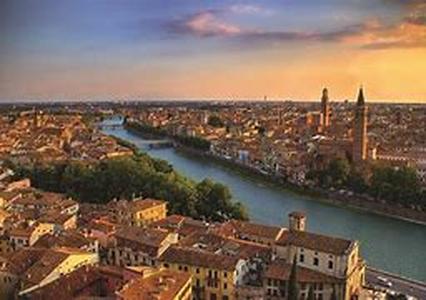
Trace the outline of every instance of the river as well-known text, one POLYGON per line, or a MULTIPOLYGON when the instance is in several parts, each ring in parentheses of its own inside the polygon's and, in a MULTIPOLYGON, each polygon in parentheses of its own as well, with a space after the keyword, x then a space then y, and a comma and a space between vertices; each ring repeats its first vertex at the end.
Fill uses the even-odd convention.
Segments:
POLYGON ((229 167, 224 166, 205 159, 188 155, 172 148, 151 150, 146 147, 148 141, 129 132, 122 127, 102 129, 105 133, 116 136, 131 142, 147 152, 152 156, 166 160, 178 171, 195 180, 199 180, 208 177, 225 184, 230 188, 235 199, 242 202, 249 209, 249 215, 252 221, 266 224, 287 226, 288 221, 287 216, 289 212, 297 210, 304 211, 307 215, 307 227, 309 231, 358 240, 361 245, 361 252, 369 265, 387 271, 418 280, 426 281, 426 226, 375 214, 336 206, 318 201, 307 196, 293 193, 265 180, 243 174, 229 167))

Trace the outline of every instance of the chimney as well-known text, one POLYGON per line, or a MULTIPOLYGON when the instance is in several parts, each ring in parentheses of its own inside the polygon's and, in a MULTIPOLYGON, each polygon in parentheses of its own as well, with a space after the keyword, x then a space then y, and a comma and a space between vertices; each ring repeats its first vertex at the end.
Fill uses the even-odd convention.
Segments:
POLYGON ((306 223, 306 215, 302 212, 294 211, 296 212, 291 212, 289 215, 289 228, 290 230, 299 231, 305 231, 306 223))

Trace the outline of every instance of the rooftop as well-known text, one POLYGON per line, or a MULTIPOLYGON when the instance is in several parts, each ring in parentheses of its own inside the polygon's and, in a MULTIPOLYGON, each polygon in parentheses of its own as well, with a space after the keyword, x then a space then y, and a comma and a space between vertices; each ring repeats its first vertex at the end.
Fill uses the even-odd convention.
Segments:
POLYGON ((124 299, 153 300, 159 299, 164 300, 173 300, 179 293, 184 288, 190 283, 191 278, 191 274, 167 270, 163 270, 150 276, 143 278, 139 278, 128 283, 123 288, 118 294, 120 298, 124 299))
POLYGON ((214 254, 204 251, 187 247, 171 246, 161 255, 160 260, 164 262, 181 264, 215 269, 222 270, 231 271, 235 270, 236 265, 240 259, 237 257, 227 256, 218 254, 214 254))

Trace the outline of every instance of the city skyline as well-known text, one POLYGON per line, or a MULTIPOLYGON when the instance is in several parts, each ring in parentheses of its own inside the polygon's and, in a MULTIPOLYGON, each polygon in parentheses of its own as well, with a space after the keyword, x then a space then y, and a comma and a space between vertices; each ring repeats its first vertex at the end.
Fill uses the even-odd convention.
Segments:
POLYGON ((266 95, 268 99, 317 100, 323 87, 329 87, 331 101, 356 99, 355 91, 362 84, 366 87, 369 101, 412 102, 426 102, 426 79, 422 74, 426 68, 426 4, 419 0, 383 0, 365 1, 353 0, 289 1, 230 1, 224 0, 207 3, 196 1, 94 1, 40 2, 7 0, 1 2, 0 51, 0 101, 36 100, 181 99, 222 99, 227 100, 262 99, 266 95))

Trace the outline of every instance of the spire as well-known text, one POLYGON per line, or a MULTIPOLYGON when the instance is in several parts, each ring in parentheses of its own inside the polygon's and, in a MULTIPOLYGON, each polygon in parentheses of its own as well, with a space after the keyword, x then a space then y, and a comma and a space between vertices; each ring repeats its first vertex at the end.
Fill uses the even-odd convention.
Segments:
POLYGON ((358 96, 357 103, 358 106, 362 106, 365 105, 365 99, 363 89, 363 88, 361 85, 358 96))
POLYGON ((328 101, 328 89, 326 88, 324 88, 322 92, 322 101, 328 101))

